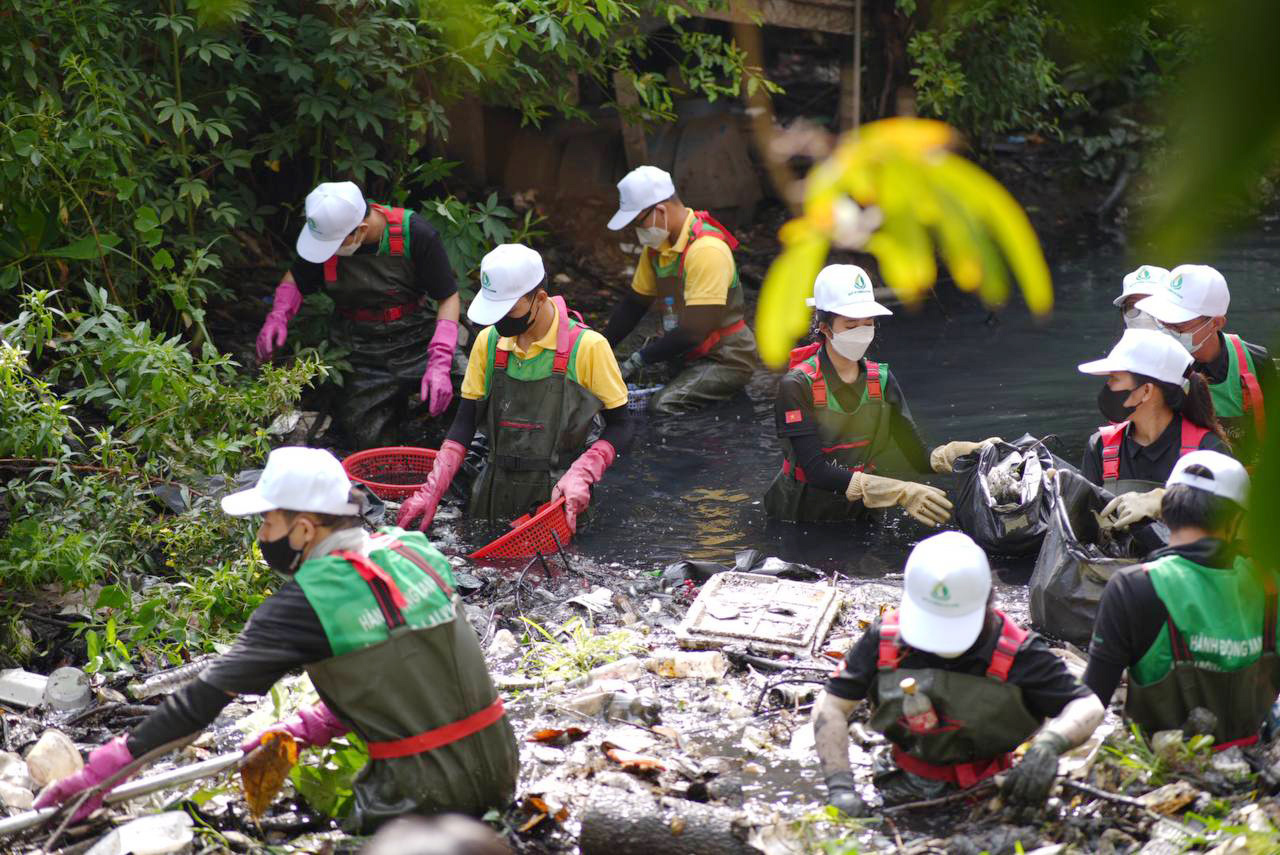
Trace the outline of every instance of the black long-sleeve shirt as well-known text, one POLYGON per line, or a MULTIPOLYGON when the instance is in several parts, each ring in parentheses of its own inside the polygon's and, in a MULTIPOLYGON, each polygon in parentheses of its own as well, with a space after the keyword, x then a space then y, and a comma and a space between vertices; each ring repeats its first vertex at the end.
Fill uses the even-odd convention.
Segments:
MULTIPOLYGON (((1182 415, 1175 414, 1166 428, 1156 440, 1147 446, 1142 446, 1135 440, 1133 426, 1128 427, 1121 443, 1118 476, 1122 480, 1141 480, 1163 484, 1168 478, 1181 454, 1182 415)), ((1082 476, 1095 485, 1102 486, 1102 442, 1100 432, 1095 432, 1090 438, 1083 454, 1080 471, 1082 476)), ((1232 454, 1230 450, 1215 433, 1209 432, 1200 442, 1198 448, 1232 454)))

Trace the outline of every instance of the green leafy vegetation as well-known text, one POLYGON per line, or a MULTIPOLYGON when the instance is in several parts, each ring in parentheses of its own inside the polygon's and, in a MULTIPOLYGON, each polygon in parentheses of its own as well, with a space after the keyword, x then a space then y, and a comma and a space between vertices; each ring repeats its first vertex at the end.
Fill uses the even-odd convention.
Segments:
POLYGON ((601 635, 580 618, 571 619, 552 632, 531 619, 521 618, 531 631, 521 640, 525 650, 521 663, 521 670, 528 675, 548 680, 567 680, 582 676, 594 667, 614 661, 638 649, 639 643, 633 633, 621 630, 601 635))

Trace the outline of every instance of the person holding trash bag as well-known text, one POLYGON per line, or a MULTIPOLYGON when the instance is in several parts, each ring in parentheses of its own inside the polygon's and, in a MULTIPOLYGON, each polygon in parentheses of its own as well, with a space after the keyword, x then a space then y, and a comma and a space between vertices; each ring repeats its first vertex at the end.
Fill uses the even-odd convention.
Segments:
POLYGON ((417 391, 432 418, 443 414, 453 399, 451 370, 459 333, 460 300, 452 269, 439 234, 425 219, 409 210, 368 202, 353 182, 331 182, 318 185, 306 198, 306 223, 297 239, 297 258, 276 289, 272 306, 257 337, 257 357, 264 362, 286 341, 289 323, 303 305, 303 295, 323 291, 334 300, 336 316, 329 329, 332 342, 348 351, 353 373, 335 399, 337 421, 357 448, 370 448, 386 440, 402 417, 406 395, 417 391))
POLYGON ((1003 782, 1006 796, 1019 803, 1042 804, 1050 793, 1060 754, 1086 741, 1103 718, 1104 709, 1098 698, 1074 678, 1044 640, 994 608, 990 568, 985 554, 966 534, 946 531, 919 542, 907 558, 901 607, 883 614, 848 651, 842 667, 828 681, 814 708, 815 739, 830 804, 855 817, 865 812, 865 804, 857 791, 848 756, 848 719, 859 701, 866 699, 873 705, 869 727, 885 735, 892 745, 893 763, 877 770, 875 784, 888 804, 937 796, 950 787, 966 788, 1011 768, 1003 782), (1031 747, 1014 766, 1012 751, 1034 734, 1031 747))
POLYGON ((398 525, 428 529, 439 502, 461 466, 478 426, 484 429, 489 442, 487 462, 472 490, 468 514, 504 523, 562 495, 571 529, 590 503, 591 489, 630 440, 632 425, 628 420, 627 391, 612 351, 604 337, 570 316, 563 299, 546 293, 543 259, 536 251, 518 244, 503 244, 492 250, 481 261, 481 289, 467 311, 469 320, 484 327, 472 347, 462 387, 463 400, 425 483, 399 510, 398 525), (588 446, 589 435, 600 412, 604 422, 603 434, 588 446))
POLYGON ((1143 521, 1158 518, 1163 484, 1179 458, 1198 449, 1227 451, 1226 437, 1214 414, 1211 397, 1204 377, 1192 369, 1192 356, 1172 338, 1152 330, 1128 329, 1106 357, 1079 365, 1079 372, 1108 378, 1097 396, 1099 409, 1110 424, 1099 428, 1088 442, 1081 462, 1081 475, 1116 496, 1101 512, 1103 527, 1124 529, 1143 521))
POLYGON ((755 336, 746 324, 744 294, 732 253, 739 243, 708 211, 692 211, 681 202, 669 173, 647 164, 630 171, 618 184, 619 208, 607 225, 615 231, 632 225, 643 248, 628 295, 616 306, 604 331, 610 346, 615 348, 631 333, 657 299, 663 312, 663 334, 630 355, 620 366, 624 380, 633 380, 643 367, 666 362, 674 368, 674 375, 651 399, 648 410, 659 415, 685 414, 728 399, 747 385, 757 364, 755 336))
POLYGON ((1218 749, 1256 741, 1262 723, 1280 691, 1280 658, 1276 656, 1277 578, 1238 553, 1235 541, 1246 507, 1250 479, 1242 463, 1215 451, 1196 451, 1181 458, 1170 475, 1162 501, 1162 519, 1170 529, 1169 546, 1152 553, 1142 564, 1118 571, 1107 583, 1098 610, 1084 682, 1107 704, 1126 669, 1130 673, 1125 715, 1149 732, 1183 728, 1212 732, 1218 749), (1198 709, 1207 710, 1213 716, 1191 716, 1198 709))
POLYGON ((902 390, 887 364, 864 358, 875 333, 875 318, 893 314, 875 300, 869 276, 859 266, 839 264, 826 267, 818 275, 809 304, 816 308, 816 343, 792 351, 791 369, 781 380, 775 405, 775 422, 783 449, 783 464, 765 494, 765 507, 771 518, 794 522, 836 521, 854 518, 865 508, 901 507, 918 521, 934 527, 948 520, 952 506, 943 490, 929 485, 872 474, 878 459, 894 448, 915 472, 929 472, 929 455, 912 419, 902 390))
POLYGON ((1121 295, 1113 300, 1113 305, 1120 309, 1125 329, 1147 329, 1160 331, 1160 323, 1151 315, 1137 307, 1137 303, 1143 299, 1159 292, 1165 285, 1170 274, 1166 268, 1145 264, 1127 274, 1123 279, 1121 295))
POLYGON ((1163 288, 1137 304, 1137 308, 1155 317, 1164 332, 1178 341, 1195 358, 1194 368, 1208 379, 1215 412, 1237 452, 1244 448, 1251 458, 1256 456, 1258 442, 1264 434, 1266 415, 1263 396, 1275 386, 1275 366, 1266 348, 1245 341, 1238 335, 1224 332, 1230 296, 1225 278, 1215 269, 1207 265, 1185 264, 1174 268, 1163 288))
MULTIPOLYGON (((476 816, 506 805, 513 795, 518 768, 517 744, 485 663, 482 650, 454 588, 452 566, 422 535, 388 527, 371 536, 362 526, 361 490, 354 490, 339 461, 324 450, 288 446, 272 451, 255 487, 222 498, 223 511, 234 516, 262 515, 257 541, 265 562, 288 579, 257 608, 229 651, 210 663, 197 679, 165 699, 138 727, 92 752, 84 768, 43 791, 36 806, 59 804, 102 782, 148 752, 207 727, 237 693, 265 694, 279 678, 299 667, 305 669, 322 700, 270 729, 286 731, 304 747, 325 745, 334 738, 354 731, 368 746, 370 761, 356 779, 349 828, 366 834, 385 820, 407 813, 461 812, 476 816)), ((99 792, 77 814, 85 816, 101 803, 99 792)), ((262 742, 265 732, 243 743, 249 752, 262 742)))

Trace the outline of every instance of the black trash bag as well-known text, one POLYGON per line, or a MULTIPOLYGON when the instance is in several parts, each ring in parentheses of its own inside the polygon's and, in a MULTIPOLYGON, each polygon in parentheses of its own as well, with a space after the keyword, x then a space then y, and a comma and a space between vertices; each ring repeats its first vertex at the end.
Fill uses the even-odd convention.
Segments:
POLYGON ((1164 545, 1168 537, 1168 529, 1160 522, 1147 523, 1108 537, 1100 530, 1097 514, 1113 497, 1111 493, 1091 483, 1075 472, 1062 471, 1049 489, 1052 510, 1046 535, 1030 580, 1030 614, 1033 625, 1041 632, 1086 648, 1091 637, 1098 604, 1107 582, 1117 570, 1141 562, 1148 553, 1164 545))
POLYGON ((821 572, 802 564, 798 564, 767 556, 757 549, 746 549, 735 554, 735 564, 731 567, 711 561, 682 560, 674 563, 665 568, 662 575, 663 584, 680 584, 688 579, 700 585, 716 574, 729 571, 771 576, 777 578, 800 581, 811 581, 822 578, 821 572))
POLYGON ((1042 474, 1050 468, 1075 472, 1075 467, 1055 456, 1046 448, 1043 441, 1027 434, 1012 442, 987 443, 978 451, 956 458, 952 469, 961 479, 956 492, 954 515, 956 525, 987 551, 1010 556, 1031 555, 1038 551, 1048 529, 1051 505, 1042 474))

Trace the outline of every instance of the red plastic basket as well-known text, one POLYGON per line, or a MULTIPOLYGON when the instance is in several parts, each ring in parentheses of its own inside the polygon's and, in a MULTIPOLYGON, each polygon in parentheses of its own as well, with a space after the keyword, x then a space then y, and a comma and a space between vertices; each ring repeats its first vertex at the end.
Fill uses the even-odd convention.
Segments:
POLYGON ((384 447, 358 452, 344 459, 343 466, 348 476, 353 480, 368 487, 381 499, 397 501, 407 498, 424 484, 433 466, 437 450, 413 447, 384 447))
POLYGON ((485 559, 515 559, 528 557, 540 552, 545 555, 555 554, 557 547, 556 538, 561 546, 566 546, 574 535, 569 527, 564 508, 566 500, 562 497, 540 507, 533 515, 526 514, 511 523, 513 529, 468 556, 474 561, 485 559))

